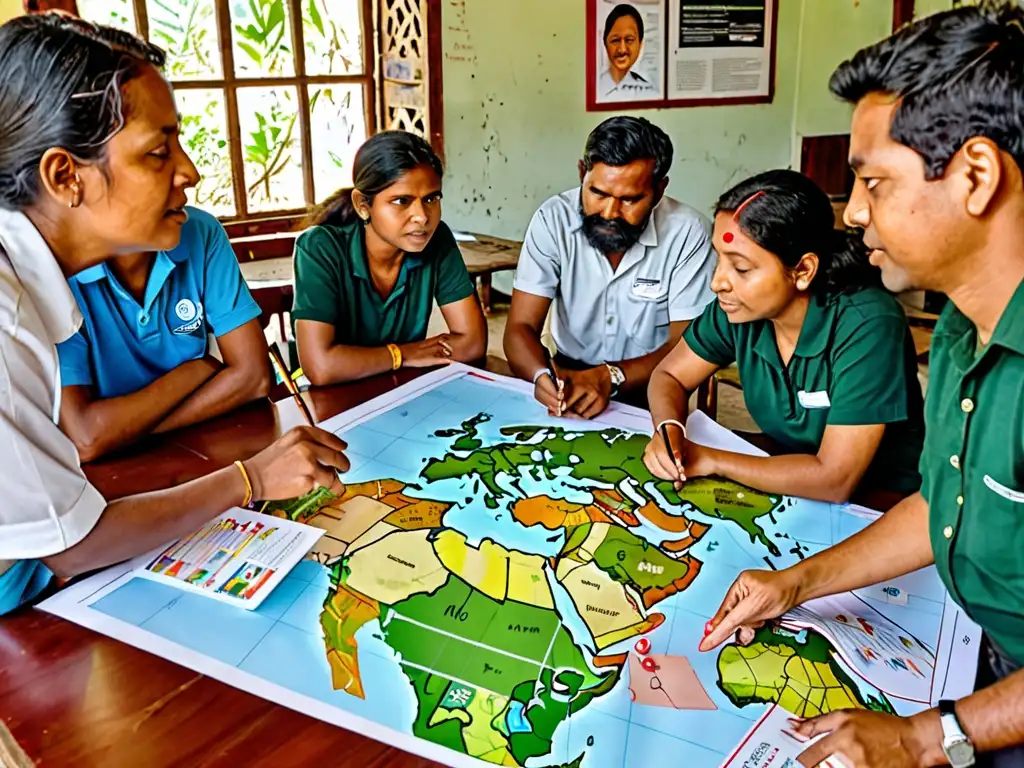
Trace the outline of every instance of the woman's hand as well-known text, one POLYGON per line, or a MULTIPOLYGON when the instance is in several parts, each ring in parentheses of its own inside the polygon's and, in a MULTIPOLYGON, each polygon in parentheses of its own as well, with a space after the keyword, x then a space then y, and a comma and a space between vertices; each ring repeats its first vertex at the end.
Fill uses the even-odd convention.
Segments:
POLYGON ((282 500, 300 497, 320 487, 326 488, 338 495, 345 489, 337 473, 349 470, 349 461, 342 452, 348 445, 335 435, 315 427, 299 427, 289 431, 274 443, 244 463, 252 486, 252 498, 263 500, 282 500))
POLYGON ((407 344, 400 347, 402 354, 402 367, 413 368, 421 368, 442 365, 447 365, 451 363, 452 351, 451 343, 447 334, 441 334, 423 341, 407 344))

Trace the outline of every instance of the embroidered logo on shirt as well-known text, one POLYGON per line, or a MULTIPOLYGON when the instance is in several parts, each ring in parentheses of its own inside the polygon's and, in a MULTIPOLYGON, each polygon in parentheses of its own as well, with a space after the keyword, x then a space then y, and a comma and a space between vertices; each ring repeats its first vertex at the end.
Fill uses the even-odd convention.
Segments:
POLYGON ((182 299, 175 307, 175 315, 185 323, 174 328, 172 332, 177 335, 189 335, 194 333, 202 328, 204 323, 203 304, 186 299, 182 299))
POLYGON ((633 295, 639 298, 648 299, 659 299, 668 294, 667 290, 663 290, 661 281, 656 279, 638 277, 633 280, 632 291, 633 295))
POLYGON ((183 299, 175 305, 175 313, 180 320, 186 323, 193 321, 198 316, 199 312, 195 303, 188 299, 183 299))

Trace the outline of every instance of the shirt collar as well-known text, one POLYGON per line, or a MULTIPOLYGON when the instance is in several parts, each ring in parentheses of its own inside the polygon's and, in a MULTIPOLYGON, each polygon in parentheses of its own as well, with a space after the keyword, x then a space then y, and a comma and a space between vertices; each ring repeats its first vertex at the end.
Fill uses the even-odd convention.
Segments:
MULTIPOLYGON (((961 371, 966 372, 984 355, 977 354, 977 328, 951 301, 946 315, 937 326, 935 335, 947 337, 952 361, 961 371)), ((1018 287, 999 320, 985 352, 995 346, 1000 346, 1024 356, 1024 280, 1018 287)))
MULTIPOLYGON (((793 355, 807 359, 820 356, 826 351, 832 332, 835 316, 835 304, 838 298, 814 294, 810 298, 795 350, 793 355)), ((770 321, 762 321, 760 330, 754 342, 754 351, 765 360, 777 360, 779 356, 777 341, 770 321)))
MULTIPOLYGON (((348 225, 354 229, 348 239, 349 247, 349 260, 353 275, 359 279, 370 280, 365 243, 364 225, 360 222, 348 225)), ((432 237, 422 253, 405 253, 400 272, 404 274, 405 270, 419 267, 424 264, 424 255, 430 249, 433 239, 432 237)), ((402 279, 400 275, 400 283, 402 279)))
MULTIPOLYGON (((662 205, 660 201, 652 210, 648 224, 639 238, 638 243, 647 247, 656 247, 658 244, 658 238, 655 215, 659 206, 662 205)), ((572 234, 582 233, 583 224, 582 203, 582 186, 576 190, 576 214, 575 225, 572 230, 572 234)))
POLYGON ((6 253, 21 284, 32 300, 50 338, 55 343, 60 343, 72 337, 82 325, 82 317, 74 297, 56 259, 39 232, 25 214, 0 209, 0 248, 6 253))

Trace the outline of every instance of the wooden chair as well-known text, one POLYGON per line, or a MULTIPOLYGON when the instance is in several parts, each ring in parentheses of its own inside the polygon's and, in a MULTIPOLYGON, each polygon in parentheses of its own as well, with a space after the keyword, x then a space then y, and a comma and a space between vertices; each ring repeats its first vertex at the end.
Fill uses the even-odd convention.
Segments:
POLYGON ((742 391, 742 387, 737 367, 733 366, 726 368, 720 369, 698 388, 696 405, 699 410, 707 415, 712 419, 717 421, 718 402, 718 387, 720 383, 742 391))

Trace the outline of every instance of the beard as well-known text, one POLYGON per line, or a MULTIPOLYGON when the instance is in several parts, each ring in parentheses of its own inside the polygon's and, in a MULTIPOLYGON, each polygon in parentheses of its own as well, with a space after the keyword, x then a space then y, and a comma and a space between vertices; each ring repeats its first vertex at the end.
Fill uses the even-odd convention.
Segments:
POLYGON ((624 253, 637 243, 647 227, 651 216, 651 212, 646 216, 641 224, 635 225, 619 218, 609 220, 598 214, 586 215, 581 206, 580 211, 583 222, 583 232, 588 242, 597 250, 605 255, 616 253, 624 253))

